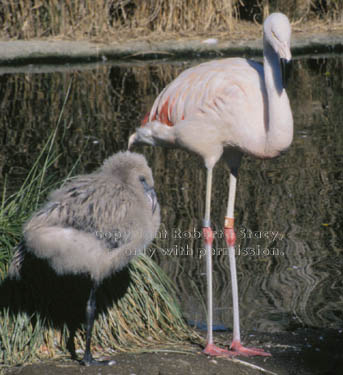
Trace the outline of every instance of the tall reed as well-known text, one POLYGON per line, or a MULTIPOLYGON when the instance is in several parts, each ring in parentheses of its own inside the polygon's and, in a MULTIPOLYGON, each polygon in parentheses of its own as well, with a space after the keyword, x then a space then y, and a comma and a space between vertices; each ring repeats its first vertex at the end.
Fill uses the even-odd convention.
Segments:
POLYGON ((341 0, 290 0, 286 1, 276 0, 146 0, 70 0, 63 1, 55 0, 44 1, 38 0, 3 0, 0 4, 0 37, 16 39, 44 38, 49 37, 69 39, 116 40, 122 36, 131 38, 163 33, 175 33, 179 35, 209 34, 233 31, 240 17, 252 21, 260 20, 270 12, 277 11, 283 11, 294 20, 301 20, 316 17, 325 18, 329 21, 342 22, 343 5, 341 0))

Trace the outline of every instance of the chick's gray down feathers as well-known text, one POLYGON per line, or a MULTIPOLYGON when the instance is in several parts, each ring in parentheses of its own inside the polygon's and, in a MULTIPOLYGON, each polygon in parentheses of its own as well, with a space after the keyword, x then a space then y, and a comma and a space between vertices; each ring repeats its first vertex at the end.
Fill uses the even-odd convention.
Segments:
POLYGON ((68 274, 88 273, 95 282, 100 283, 104 278, 126 266, 132 258, 140 253, 154 239, 160 224, 160 211, 153 188, 154 183, 151 171, 143 155, 129 152, 120 152, 107 159, 100 168, 91 174, 78 176, 72 179, 59 189, 54 191, 49 195, 47 203, 31 217, 24 227, 23 234, 23 240, 18 246, 9 270, 9 277, 14 278, 20 278, 20 271, 26 252, 31 252, 37 257, 46 259, 55 271, 59 274, 68 274))

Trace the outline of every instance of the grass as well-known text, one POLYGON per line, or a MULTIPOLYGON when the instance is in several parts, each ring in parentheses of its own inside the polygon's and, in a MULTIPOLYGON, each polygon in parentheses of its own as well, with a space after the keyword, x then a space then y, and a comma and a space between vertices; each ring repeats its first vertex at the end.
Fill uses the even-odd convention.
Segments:
MULTIPOLYGON (((131 263, 128 270, 130 282, 123 296, 101 311, 95 323, 92 342, 94 354, 110 354, 120 351, 158 350, 158 347, 172 346, 177 343, 179 348, 182 341, 186 344, 190 337, 197 341, 199 337, 185 324, 177 303, 174 288, 166 275, 154 261, 147 257, 141 255, 131 263)), ((57 151, 56 136, 62 121, 65 106, 68 100, 71 87, 70 83, 62 109, 54 129, 19 190, 7 198, 6 193, 6 184, 3 191, 0 212, 0 281, 0 292, 5 285, 8 266, 16 244, 21 240, 21 226, 45 198, 47 193, 58 184, 51 175, 52 166, 59 156, 57 151)), ((0 373, 4 367, 37 361, 43 359, 69 356, 67 346, 68 338, 70 333, 67 323, 58 328, 48 318, 40 316, 40 312, 14 311, 11 305, 0 310, 0 373)), ((15 297, 16 301, 21 298, 37 301, 41 293, 25 284, 15 297)), ((75 333, 75 348, 82 351, 85 346, 85 331, 82 326, 75 333)), ((46 300, 42 300, 42 305, 50 303, 46 300)))
POLYGON ((186 325, 183 319, 177 303, 174 289, 169 279, 156 263, 147 256, 140 256, 131 263, 129 270, 131 283, 124 297, 117 302, 116 306, 100 316, 96 322, 94 332, 95 344, 104 348, 111 348, 118 351, 141 351, 158 345, 173 344, 179 344, 183 340, 186 348, 188 339, 197 337, 186 325))
POLYGON ((4 278, 7 273, 7 267, 15 245, 20 240, 22 224, 26 221, 32 212, 36 210, 39 204, 45 197, 48 191, 52 189, 54 184, 47 173, 49 169, 58 158, 55 146, 56 135, 61 123, 67 101, 69 97, 72 81, 70 81, 62 108, 58 117, 55 129, 51 133, 32 167, 20 188, 17 192, 7 197, 6 181, 2 194, 0 213, 0 280, 4 278))
MULTIPOLYGON (((132 281, 124 296, 106 311, 99 314, 94 326, 92 340, 94 356, 112 355, 116 352, 129 352, 156 351, 170 349, 176 346, 178 351, 190 351, 189 340, 201 342, 201 338, 185 324, 177 303, 173 287, 168 278, 155 262, 145 256, 140 256, 129 265, 129 273, 132 281)), ((63 358, 70 357, 67 347, 70 332, 66 325, 58 329, 37 314, 31 316, 27 313, 11 314, 8 309, 3 309, 0 313, 0 368, 54 358, 63 358)), ((83 351, 85 347, 85 330, 83 326, 76 331, 74 342, 77 353, 83 351)))
POLYGON ((38 317, 34 325, 30 316, 24 313, 20 313, 15 317, 11 316, 8 310, 3 310, 0 316, 1 323, 0 326, 0 343, 1 347, 0 356, 0 371, 1 369, 1 364, 6 365, 12 365, 30 362, 37 357, 37 349, 44 343, 43 334, 44 327, 42 322, 38 317))
POLYGON ((13 249, 20 238, 22 225, 33 211, 37 208, 39 203, 46 194, 47 190, 51 190, 52 184, 47 174, 47 171, 57 158, 51 150, 42 164, 42 159, 47 151, 53 143, 56 135, 57 127, 49 138, 18 192, 6 198, 6 183, 3 191, 0 212, 0 248, 0 278, 3 280, 7 272, 7 266, 12 254, 13 249))
POLYGON ((56 0, 44 2, 40 0, 3 0, 0 5, 0 38, 9 39, 56 38, 98 40, 117 40, 122 37, 131 38, 169 33, 180 36, 188 36, 194 34, 216 34, 222 32, 234 32, 240 19, 247 20, 252 23, 261 21, 268 14, 275 11, 281 11, 288 15, 294 22, 323 19, 332 23, 343 23, 343 4, 341 0, 290 0, 286 1, 270 0, 243 0, 110 0, 67 0, 63 2, 56 0))

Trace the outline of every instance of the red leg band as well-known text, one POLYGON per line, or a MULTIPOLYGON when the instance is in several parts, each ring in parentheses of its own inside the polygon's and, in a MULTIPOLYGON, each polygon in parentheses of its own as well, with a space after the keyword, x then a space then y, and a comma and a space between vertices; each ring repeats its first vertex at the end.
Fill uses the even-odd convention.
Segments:
POLYGON ((202 228, 203 234, 203 236, 205 244, 212 245, 213 241, 213 232, 211 228, 212 227, 204 227, 202 228))
POLYGON ((236 239, 236 235, 234 229, 232 228, 224 228, 224 232, 227 245, 230 246, 235 246, 236 239))

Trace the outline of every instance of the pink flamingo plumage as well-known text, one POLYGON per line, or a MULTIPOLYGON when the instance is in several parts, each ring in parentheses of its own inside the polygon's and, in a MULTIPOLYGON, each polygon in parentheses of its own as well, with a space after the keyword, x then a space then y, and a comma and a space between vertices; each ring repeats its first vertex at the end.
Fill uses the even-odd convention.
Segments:
POLYGON ((290 61, 291 57, 290 46, 291 28, 288 18, 280 13, 273 13, 265 20, 263 30, 264 65, 243 58, 229 58, 207 62, 185 70, 160 93, 142 124, 129 138, 129 148, 135 143, 184 148, 201 156, 207 169, 206 200, 203 230, 206 252, 207 296, 208 310, 207 326, 208 332, 205 353, 216 356, 240 354, 245 355, 271 355, 260 349, 242 347, 240 336, 238 293, 235 256, 234 206, 236 190, 236 181, 242 154, 246 153, 258 158, 274 158, 289 147, 293 138, 293 119, 288 97, 283 85, 280 60, 290 61), (213 344, 212 321, 213 308, 212 297, 212 261, 211 254, 213 235, 210 224, 211 189, 212 183, 212 169, 221 157, 230 166, 229 195, 224 227, 226 241, 229 251, 232 288, 234 321, 233 328, 233 340, 229 351, 218 347, 213 344))

